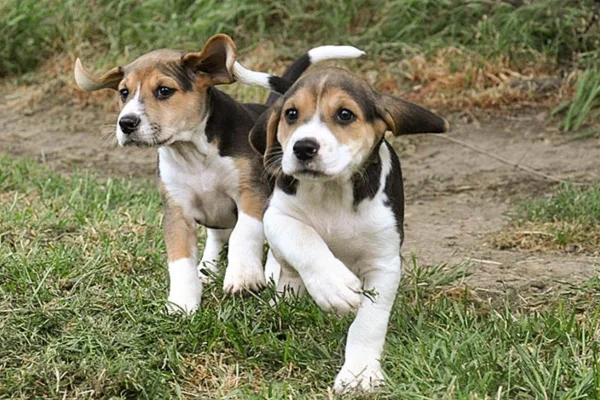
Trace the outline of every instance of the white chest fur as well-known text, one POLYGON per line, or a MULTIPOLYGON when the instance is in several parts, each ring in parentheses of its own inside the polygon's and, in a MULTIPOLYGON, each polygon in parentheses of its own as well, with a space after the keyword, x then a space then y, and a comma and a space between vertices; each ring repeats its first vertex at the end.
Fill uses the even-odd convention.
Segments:
POLYGON ((232 228, 236 221, 236 203, 239 197, 238 180, 238 172, 232 157, 221 157, 215 144, 209 143, 204 132, 197 132, 190 142, 179 142, 172 145, 158 148, 160 177, 171 200, 176 204, 181 207, 185 216, 191 218, 208 227, 221 228, 232 228))
POLYGON ((357 205, 354 204, 353 186, 350 182, 317 182, 299 181, 295 196, 276 189, 268 207, 276 207, 284 213, 312 227, 316 231, 336 257, 343 261, 346 266, 355 272, 364 260, 388 255, 392 257, 398 255, 400 240, 393 211, 386 203, 388 199, 384 191, 386 179, 391 171, 391 160, 388 148, 381 145, 380 154, 382 163, 379 190, 372 199, 365 199, 357 205))

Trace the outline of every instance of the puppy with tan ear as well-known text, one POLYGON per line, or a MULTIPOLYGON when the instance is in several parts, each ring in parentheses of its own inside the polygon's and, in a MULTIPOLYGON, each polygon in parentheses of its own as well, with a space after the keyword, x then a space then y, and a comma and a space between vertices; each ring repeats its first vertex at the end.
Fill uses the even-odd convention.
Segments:
POLYGON ((357 310, 357 315, 349 330, 343 367, 335 379, 334 390, 339 393, 358 388, 368 392, 383 382, 381 359, 389 317, 401 276, 401 246, 403 239, 404 202, 402 176, 398 156, 383 135, 388 130, 397 135, 446 132, 448 128, 448 122, 431 112, 396 97, 378 93, 361 79, 343 70, 330 68, 311 73, 301 78, 257 122, 250 134, 250 141, 254 149, 263 154, 265 168, 276 177, 276 186, 263 217, 265 233, 274 255, 282 268, 276 290, 284 294, 293 291, 300 296, 306 290, 322 309, 342 314, 357 310), (373 291, 374 295, 364 296, 365 291, 373 291))
POLYGON ((239 103, 214 87, 236 80, 258 82, 276 92, 283 93, 311 64, 333 58, 353 58, 364 54, 360 50, 347 46, 331 46, 312 49, 293 63, 281 78, 247 70, 236 62, 236 46, 229 36, 221 34, 210 38, 200 52, 187 53, 173 50, 157 50, 144 55, 125 67, 116 67, 97 78, 84 69, 79 59, 75 63, 75 79, 80 88, 91 91, 108 88, 119 92, 121 103, 116 132, 118 143, 123 146, 152 146, 158 149, 159 187, 164 206, 164 232, 168 258, 170 283, 169 302, 170 309, 191 313, 199 306, 202 284, 197 269, 215 270, 219 254, 225 244, 229 243, 228 262, 224 280, 224 290, 229 293, 260 289, 265 283, 262 265, 264 237, 262 222, 262 214, 271 189, 259 157, 252 149, 247 140, 250 130, 261 113, 267 109, 267 105, 239 103), (196 227, 199 223, 207 228, 206 244, 198 267, 196 227))

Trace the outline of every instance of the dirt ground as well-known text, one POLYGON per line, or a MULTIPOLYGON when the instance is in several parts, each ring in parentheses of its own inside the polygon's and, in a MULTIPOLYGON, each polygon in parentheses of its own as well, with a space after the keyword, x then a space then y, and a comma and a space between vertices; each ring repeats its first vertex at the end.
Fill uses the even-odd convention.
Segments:
MULTIPOLYGON (((406 203, 406 239, 403 251, 407 260, 413 252, 421 264, 456 263, 469 262, 471 275, 464 280, 483 294, 497 295, 510 291, 518 293, 548 292, 571 283, 578 283, 597 274, 600 268, 600 257, 555 252, 547 253, 498 250, 486 243, 490 234, 501 230, 509 221, 509 215, 516 201, 534 195, 549 193, 557 184, 502 163, 437 136, 425 136, 394 139, 395 144, 403 149, 401 157, 405 181, 406 203)), ((0 152, 33 158, 62 171, 69 171, 75 168, 92 169, 105 176, 119 174, 134 177, 153 175, 156 157, 154 150, 110 148, 116 113, 106 113, 100 105, 90 105, 83 109, 66 105, 34 110, 13 107, 0 103, 0 152)), ((560 178, 582 182, 597 181, 600 177, 600 139, 565 143, 565 137, 546 125, 548 111, 531 109, 491 116, 453 115, 449 117, 452 125, 450 136, 511 160, 560 178)))

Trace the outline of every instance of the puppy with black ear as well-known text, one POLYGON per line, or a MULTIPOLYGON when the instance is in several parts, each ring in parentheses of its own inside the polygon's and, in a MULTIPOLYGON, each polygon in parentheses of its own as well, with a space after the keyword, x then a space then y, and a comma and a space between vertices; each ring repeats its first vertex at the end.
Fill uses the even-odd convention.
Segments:
POLYGON ((224 290, 229 293, 260 289, 265 283, 262 264, 264 238, 262 216, 271 188, 265 176, 261 160, 248 143, 248 135, 256 120, 268 106, 260 104, 241 104, 214 86, 232 83, 236 79, 260 82, 271 90, 285 92, 303 71, 313 63, 332 58, 355 58, 364 52, 349 46, 332 46, 325 52, 316 47, 292 64, 283 79, 245 69, 236 62, 236 46, 229 36, 221 34, 210 38, 201 51, 188 53, 172 50, 158 50, 143 55, 125 67, 116 67, 98 78, 86 71, 78 58, 74 72, 77 85, 84 90, 114 89, 120 93, 121 105, 116 132, 118 144, 157 147, 159 186, 164 206, 164 233, 168 258, 170 285, 168 300, 171 311, 194 312, 199 304, 203 287, 196 268, 212 270, 223 246, 228 243, 228 263, 224 280, 224 290), (200 263, 197 268, 197 223, 207 227, 206 245, 200 263))
POLYGON ((337 393, 357 388, 368 391, 382 383, 381 357, 389 318, 401 276, 401 246, 403 239, 404 195, 399 157, 383 136, 387 129, 397 135, 424 133, 441 133, 448 130, 448 124, 444 119, 421 107, 393 96, 378 93, 363 80, 341 69, 327 68, 304 76, 258 120, 250 134, 250 141, 254 149, 263 154, 265 168, 276 177, 276 186, 263 217, 265 233, 274 255, 281 267, 277 291, 286 294, 291 290, 300 296, 306 290, 323 310, 344 314, 357 310, 357 315, 349 330, 343 367, 335 379, 334 388, 337 393), (365 291, 373 291, 374 295, 364 295, 365 291))

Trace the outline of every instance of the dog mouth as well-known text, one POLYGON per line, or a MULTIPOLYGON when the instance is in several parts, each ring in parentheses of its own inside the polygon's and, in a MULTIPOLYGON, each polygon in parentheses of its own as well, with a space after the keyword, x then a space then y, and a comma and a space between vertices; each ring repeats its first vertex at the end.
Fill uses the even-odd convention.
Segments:
POLYGON ((321 171, 308 168, 300 168, 292 173, 293 177, 300 180, 304 179, 309 180, 326 180, 331 178, 331 176, 321 171))
POLYGON ((122 146, 127 147, 132 146, 145 148, 152 147, 159 147, 168 143, 172 140, 173 136, 171 136, 165 139, 158 139, 154 137, 147 139, 142 139, 131 137, 127 137, 126 140, 122 144, 122 146))

